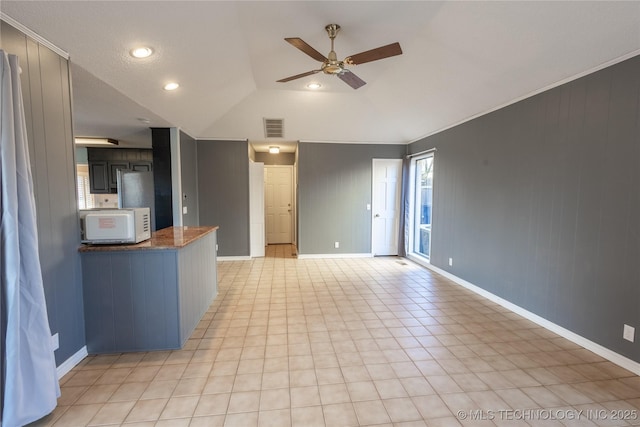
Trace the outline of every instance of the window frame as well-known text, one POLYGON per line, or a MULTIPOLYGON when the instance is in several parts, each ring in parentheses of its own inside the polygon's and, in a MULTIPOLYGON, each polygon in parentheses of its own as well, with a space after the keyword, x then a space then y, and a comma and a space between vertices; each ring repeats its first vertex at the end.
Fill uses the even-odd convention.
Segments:
POLYGON ((417 155, 411 158, 410 165, 409 200, 409 233, 408 251, 407 256, 419 262, 430 264, 431 258, 431 254, 433 226, 433 203, 434 181, 434 176, 435 160, 434 151, 430 151, 423 154, 417 155), (415 250, 416 238, 417 233, 416 226, 416 220, 418 217, 418 198, 417 165, 419 161, 423 160, 432 158, 431 185, 431 197, 432 201, 431 210, 429 236, 429 245, 428 256, 415 250))

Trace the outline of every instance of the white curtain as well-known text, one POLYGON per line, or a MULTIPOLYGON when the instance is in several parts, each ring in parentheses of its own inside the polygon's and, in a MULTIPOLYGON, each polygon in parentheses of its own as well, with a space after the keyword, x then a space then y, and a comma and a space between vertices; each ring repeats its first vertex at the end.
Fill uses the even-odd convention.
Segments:
POLYGON ((20 80, 18 58, 0 50, 2 63, 0 69, 0 189, 1 193, 0 206, 0 263, 2 336, 4 340, 0 346, 2 353, 2 420, 0 425, 4 427, 21 426, 49 414, 55 407, 60 394, 45 302, 44 291, 38 251, 36 214, 20 80))

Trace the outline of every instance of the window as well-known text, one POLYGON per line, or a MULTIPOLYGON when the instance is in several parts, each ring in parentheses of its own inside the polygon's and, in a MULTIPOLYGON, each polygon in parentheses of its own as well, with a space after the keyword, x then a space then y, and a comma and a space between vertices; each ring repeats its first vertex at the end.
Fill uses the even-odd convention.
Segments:
POLYGON ((87 165, 77 165, 77 185, 78 201, 79 209, 90 209, 95 207, 95 203, 93 195, 90 192, 90 185, 88 167, 87 165))
POLYGON ((413 192, 412 199, 411 238, 410 245, 411 249, 411 253, 429 260, 431 249, 432 216, 433 194, 433 154, 412 158, 411 168, 412 174, 412 188, 413 192))

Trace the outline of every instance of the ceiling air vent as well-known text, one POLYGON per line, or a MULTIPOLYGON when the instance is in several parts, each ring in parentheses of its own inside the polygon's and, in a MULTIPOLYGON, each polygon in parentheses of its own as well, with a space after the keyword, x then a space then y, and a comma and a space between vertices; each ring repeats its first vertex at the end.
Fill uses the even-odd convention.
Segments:
POLYGON ((285 121, 282 119, 272 119, 264 118, 265 136, 268 138, 280 138, 284 137, 283 122, 285 121))

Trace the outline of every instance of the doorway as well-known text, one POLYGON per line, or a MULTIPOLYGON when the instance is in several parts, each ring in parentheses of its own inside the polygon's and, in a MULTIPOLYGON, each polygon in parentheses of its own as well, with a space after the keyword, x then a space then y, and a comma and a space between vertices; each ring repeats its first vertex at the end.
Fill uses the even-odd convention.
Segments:
POLYGON ((399 222, 400 216, 400 196, 402 176, 402 159, 373 159, 372 208, 372 252, 374 256, 398 255, 399 222))
POLYGON ((293 243, 293 222, 294 203, 293 190, 293 166, 268 165, 264 167, 265 173, 265 202, 266 232, 267 244, 289 244, 293 243))
POLYGON ((412 179, 412 196, 411 200, 412 208, 410 223, 410 253, 429 261, 431 253, 432 217, 433 199, 433 172, 434 160, 433 153, 413 158, 411 163, 412 179))

